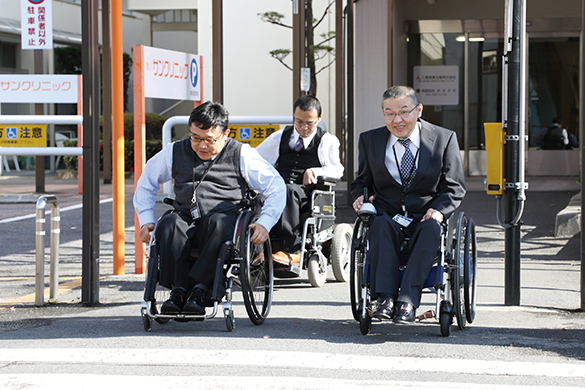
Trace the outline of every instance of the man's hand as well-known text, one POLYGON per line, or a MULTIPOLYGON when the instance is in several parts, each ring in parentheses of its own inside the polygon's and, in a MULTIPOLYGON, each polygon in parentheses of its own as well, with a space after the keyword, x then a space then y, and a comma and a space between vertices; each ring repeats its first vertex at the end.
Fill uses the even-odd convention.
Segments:
MULTIPOLYGON (((353 203, 353 207, 355 212, 357 213, 361 208, 364 202, 364 198, 363 195, 360 195, 353 203)), ((369 202, 373 202, 374 198, 373 194, 372 196, 369 197, 369 202)))
POLYGON ((306 186, 318 183, 315 175, 311 168, 309 168, 305 170, 303 177, 303 185, 306 186))
POLYGON ((445 219, 444 218, 443 214, 436 210, 431 208, 429 208, 426 213, 421 219, 421 222, 427 220, 433 219, 439 221, 437 222, 441 222, 445 219))
POLYGON ((148 223, 144 225, 143 225, 139 232, 139 237, 141 241, 148 244, 150 241, 151 237, 151 233, 154 229, 155 225, 152 223, 148 223))
POLYGON ((269 235, 268 231, 261 224, 255 223, 251 223, 248 227, 253 230, 253 233, 249 241, 256 245, 260 245, 262 244, 268 239, 269 235))

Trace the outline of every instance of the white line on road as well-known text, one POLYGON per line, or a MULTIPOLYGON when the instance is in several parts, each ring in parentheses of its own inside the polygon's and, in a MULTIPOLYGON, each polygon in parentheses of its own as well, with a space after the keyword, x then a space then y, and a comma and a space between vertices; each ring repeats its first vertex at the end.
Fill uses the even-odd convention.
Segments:
MULTIPOLYGON (((22 216, 10 218, 2 220, 0 220, 0 223, 6 223, 13 222, 36 217, 36 213, 34 214, 30 214, 22 216)), ((82 207, 82 204, 78 204, 76 205, 65 207, 60 209, 60 212, 68 211, 78 209, 82 207)), ((101 205, 103 203, 112 202, 113 198, 109 198, 98 201, 101 205)), ((51 210, 47 209, 45 213, 46 214, 50 214, 51 210)))
POLYGON ((172 362, 178 362, 182 365, 199 366, 222 366, 282 367, 281 362, 286 361, 288 367, 308 369, 397 371, 456 373, 480 375, 495 375, 549 377, 578 377, 585 378, 585 364, 495 361, 463 359, 427 358, 417 358, 386 356, 351 355, 309 352, 297 352, 229 350, 225 351, 213 350, 161 349, 154 353, 147 349, 0 349, 0 362, 13 363, 69 363, 125 365, 155 365, 164 366, 172 362))
MULTIPOLYGON (((191 390, 196 389, 233 390, 255 389, 270 390, 352 390, 362 388, 370 390, 386 389, 401 390, 438 389, 469 390, 509 390, 534 389, 535 385, 497 385, 450 382, 425 382, 421 381, 411 382, 386 380, 350 380, 327 378, 271 376, 267 377, 249 376, 158 376, 59 374, 28 374, 0 374, 0 381, 4 390, 26 389, 31 390, 62 390, 72 383, 78 390, 129 389, 145 388, 155 389, 191 390)), ((574 387, 538 386, 538 390, 564 390, 583 389, 574 387)))

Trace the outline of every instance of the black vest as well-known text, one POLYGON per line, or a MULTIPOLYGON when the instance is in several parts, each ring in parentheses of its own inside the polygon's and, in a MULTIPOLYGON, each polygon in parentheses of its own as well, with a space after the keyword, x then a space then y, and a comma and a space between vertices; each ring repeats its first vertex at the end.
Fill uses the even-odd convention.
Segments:
POLYGON ((281 139, 279 149, 279 157, 275 165, 275 167, 286 183, 293 183, 302 184, 303 174, 306 169, 312 167, 320 167, 321 165, 318 156, 318 148, 325 132, 322 128, 317 128, 316 133, 309 145, 304 149, 298 152, 291 149, 289 143, 293 130, 293 126, 287 126, 284 130, 281 139))
MULTIPOLYGON (((228 138, 222 152, 216 157, 216 161, 211 169, 199 186, 196 193, 197 202, 201 215, 220 212, 236 212, 247 188, 247 184, 241 174, 240 167, 240 157, 242 144, 232 139, 228 138)), ((197 183, 213 160, 205 161, 200 159, 192 148, 190 139, 188 138, 174 143, 172 173, 174 180, 174 188, 175 198, 174 207, 178 210, 189 213, 193 191, 193 177, 197 183)))

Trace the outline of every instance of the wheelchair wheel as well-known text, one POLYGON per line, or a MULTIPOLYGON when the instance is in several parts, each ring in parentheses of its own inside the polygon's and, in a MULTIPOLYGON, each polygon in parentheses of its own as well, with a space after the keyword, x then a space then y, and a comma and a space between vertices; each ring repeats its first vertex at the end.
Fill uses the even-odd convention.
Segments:
POLYGON ((151 330, 151 321, 150 317, 146 314, 143 313, 142 316, 143 326, 145 331, 148 332, 151 330))
POLYGON ((350 299, 353 317, 356 321, 360 321, 362 300, 363 301, 362 285, 364 282, 364 269, 366 261, 367 246, 366 235, 367 228, 359 217, 354 225, 352 240, 350 262, 350 299))
POLYGON ((477 257, 475 225, 473 219, 468 219, 466 231, 465 240, 464 263, 464 291, 465 311, 467 322, 470 323, 474 322, 476 303, 476 299, 477 281, 476 277, 477 257))
POLYGON ((314 287, 322 287, 325 283, 327 276, 327 265, 323 258, 322 260, 319 255, 315 253, 308 259, 308 277, 310 284, 314 287))
POLYGON ((336 225, 332 242, 331 257, 331 263, 334 276, 337 282, 345 282, 349 280, 350 268, 350 258, 352 239, 353 230, 351 225, 346 223, 336 225))
POLYGON ((455 243, 454 266, 451 270, 450 277, 453 301, 453 307, 459 330, 460 329, 464 329, 466 325, 466 318, 464 298, 464 291, 465 287, 464 278, 465 246, 465 240, 467 227, 466 225, 467 221, 463 212, 459 213, 455 236, 455 243))
POLYGON ((249 224, 259 216, 247 211, 245 216, 241 219, 238 228, 242 233, 240 235, 236 244, 241 257, 240 274, 239 276, 246 310, 251 321, 256 325, 262 324, 268 315, 271 307, 274 280, 272 254, 270 239, 262 245, 255 245, 250 242, 250 233, 249 224), (262 252, 264 256, 259 256, 262 252))

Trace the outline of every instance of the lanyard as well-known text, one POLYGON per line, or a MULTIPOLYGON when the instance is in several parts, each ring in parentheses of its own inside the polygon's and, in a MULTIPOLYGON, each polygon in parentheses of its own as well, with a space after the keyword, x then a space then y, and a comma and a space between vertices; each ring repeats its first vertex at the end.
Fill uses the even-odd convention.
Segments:
POLYGON ((201 183, 205 178, 208 174, 212 167, 219 158, 220 158, 224 151, 226 145, 224 145, 224 147, 221 151, 216 157, 216 158, 212 160, 210 164, 205 171, 200 180, 196 182, 195 177, 195 168, 196 170, 195 164, 196 160, 195 159, 196 154, 194 151, 193 158, 193 189, 192 204, 196 203, 196 192, 201 183))
POLYGON ((418 148, 414 157, 414 161, 408 174, 409 175, 404 177, 399 165, 395 149, 395 143, 392 147, 396 165, 399 175, 401 182, 402 187, 401 200, 401 204, 402 210, 405 216, 409 215, 408 214, 406 209, 405 202, 406 190, 407 188, 405 184, 407 181, 411 181, 419 152, 420 148, 418 148))

